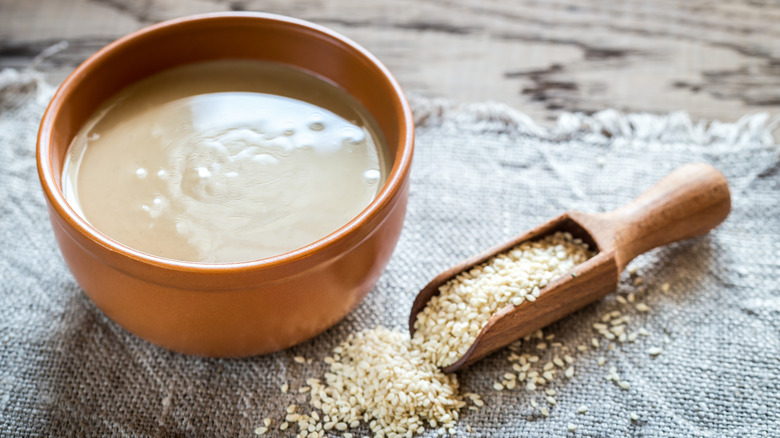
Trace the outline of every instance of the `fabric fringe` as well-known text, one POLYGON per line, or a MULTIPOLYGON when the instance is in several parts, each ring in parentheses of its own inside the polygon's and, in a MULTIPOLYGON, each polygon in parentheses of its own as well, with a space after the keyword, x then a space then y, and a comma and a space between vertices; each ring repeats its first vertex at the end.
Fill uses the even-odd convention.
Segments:
MULTIPOLYGON (((610 108, 590 115, 582 113, 562 113, 552 127, 541 126, 529 116, 503 103, 492 101, 477 103, 460 104, 441 98, 433 99, 413 94, 408 97, 414 116, 416 128, 421 129, 435 127, 474 131, 499 132, 556 141, 564 141, 576 138, 594 143, 602 143, 618 138, 643 142, 682 143, 697 145, 727 144, 733 146, 768 146, 776 144, 772 134, 780 125, 780 114, 771 119, 768 113, 747 114, 734 123, 701 120, 695 123, 685 111, 678 111, 663 115, 644 113, 624 113, 610 108)), ((0 108, 22 104, 33 94, 37 104, 46 105, 57 88, 47 83, 42 73, 33 69, 22 70, 5 69, 0 72, 0 108)), ((68 44, 57 44, 41 52, 35 63, 66 48, 68 44)))
POLYGON ((491 101, 477 103, 459 104, 446 99, 433 99, 413 94, 409 98, 417 129, 425 129, 431 127, 499 132, 557 141, 571 140, 575 138, 593 143, 603 143, 617 138, 645 142, 672 143, 684 143, 695 145, 723 144, 742 147, 749 146, 770 146, 775 144, 772 132, 780 126, 780 114, 771 119, 768 113, 747 115, 732 123, 702 120, 697 122, 692 121, 689 114, 681 110, 664 115, 645 113, 624 113, 610 108, 590 115, 582 113, 562 113, 552 127, 543 127, 525 114, 503 103, 491 101))

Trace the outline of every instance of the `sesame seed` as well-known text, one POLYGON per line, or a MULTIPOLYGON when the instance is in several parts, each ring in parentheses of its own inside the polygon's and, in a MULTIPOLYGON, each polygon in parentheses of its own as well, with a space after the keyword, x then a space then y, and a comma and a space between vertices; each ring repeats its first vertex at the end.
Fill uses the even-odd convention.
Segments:
POLYGON ((569 432, 574 432, 576 431, 578 427, 577 425, 572 423, 568 423, 567 428, 569 432))
POLYGON ((540 413, 545 417, 549 417, 550 415, 549 410, 545 407, 541 407, 540 409, 540 413))
POLYGON ((624 390, 628 390, 630 387, 630 386, 629 382, 623 381, 619 381, 618 384, 619 387, 624 390))
POLYGON ((603 366, 606 362, 606 358, 604 357, 598 357, 597 362, 598 366, 603 366))
POLYGON ((632 422, 635 422, 639 420, 639 415, 633 412, 630 413, 630 418, 632 422))
POLYGON ((295 356, 294 359, 295 362, 301 364, 303 364, 307 361, 306 360, 304 357, 300 356, 295 356))
POLYGON ((662 349, 657 347, 652 347, 647 350, 647 353, 651 356, 657 356, 662 353, 662 349))
POLYGON ((579 414, 583 414, 587 412, 588 410, 588 406, 584 405, 582 405, 578 408, 577 413, 579 414))
POLYGON ((259 427, 255 429, 254 433, 259 436, 262 435, 263 435, 267 432, 268 428, 266 427, 259 427))
POLYGON ((636 306, 635 305, 637 311, 642 312, 646 312, 650 311, 650 307, 643 303, 637 303, 636 306))
POLYGON ((566 378, 567 378, 571 379, 574 375, 574 368, 572 367, 570 367, 566 369, 564 374, 566 378))
POLYGON ((289 385, 286 383, 281 385, 280 389, 282 393, 287 393, 289 388, 289 385))
POLYGON ((662 292, 667 293, 670 289, 670 284, 668 283, 663 283, 661 287, 662 292))

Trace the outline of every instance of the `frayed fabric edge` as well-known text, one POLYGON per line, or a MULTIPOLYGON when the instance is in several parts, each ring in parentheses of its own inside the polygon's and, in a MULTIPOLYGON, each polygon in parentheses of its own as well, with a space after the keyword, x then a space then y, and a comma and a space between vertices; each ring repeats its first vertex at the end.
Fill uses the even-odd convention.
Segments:
POLYGON ((618 139, 643 143, 684 144, 701 146, 724 145, 740 147, 772 146, 776 145, 772 132, 780 126, 780 114, 771 119, 768 113, 747 115, 732 123, 702 120, 695 123, 687 112, 677 111, 663 115, 646 113, 625 113, 610 108, 590 115, 582 113, 562 113, 552 127, 542 126, 525 114, 503 103, 491 101, 463 104, 440 98, 433 99, 411 93, 408 97, 414 117, 416 127, 421 130, 434 127, 446 129, 490 132, 555 141, 581 140, 592 144, 607 143, 618 139))
MULTIPOLYGON (((780 126, 780 114, 770 120, 769 113, 747 114, 734 123, 715 121, 692 121, 689 114, 681 110, 664 115, 644 113, 624 113, 610 108, 590 115, 582 113, 562 113, 552 127, 543 127, 527 115, 503 103, 491 101, 463 104, 440 98, 432 99, 411 93, 409 100, 417 129, 436 127, 447 129, 490 132, 531 137, 553 141, 583 140, 592 143, 607 143, 617 138, 641 142, 674 143, 683 143, 702 146, 720 144, 740 147, 776 145, 772 132, 780 126)), ((33 94, 37 104, 46 105, 57 88, 48 83, 40 72, 32 70, 3 69, 0 73, 0 107, 21 104, 33 94)))
POLYGON ((30 98, 34 98, 35 103, 44 106, 46 106, 53 96, 56 88, 48 83, 44 78, 43 74, 34 70, 25 70, 21 71, 9 68, 0 71, 0 108, 18 106, 27 102, 30 98))

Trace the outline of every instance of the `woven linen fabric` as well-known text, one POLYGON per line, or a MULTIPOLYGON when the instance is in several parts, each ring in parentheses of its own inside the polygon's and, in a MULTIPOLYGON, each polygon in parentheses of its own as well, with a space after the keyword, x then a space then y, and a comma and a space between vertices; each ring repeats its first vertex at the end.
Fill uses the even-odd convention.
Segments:
MULTIPOLYGON (((765 115, 748 116, 735 123, 693 123, 683 112, 662 116, 604 111, 594 115, 564 114, 552 128, 542 128, 521 113, 497 103, 458 105, 419 98, 412 99, 418 127, 407 219, 393 258, 370 295, 340 323, 306 343, 279 353, 243 359, 205 359, 172 353, 133 336, 103 315, 85 296, 63 262, 52 233, 36 171, 34 153, 37 127, 52 90, 36 73, 5 70, 0 79, 0 436, 251 436, 266 416, 274 421, 267 436, 295 436, 294 426, 285 433, 278 430, 288 404, 306 405, 307 395, 296 392, 308 377, 321 377, 327 368, 321 360, 351 333, 378 325, 405 327, 415 294, 433 275, 457 262, 570 209, 592 212, 611 210, 632 199, 676 167, 691 162, 710 162, 730 180, 733 212, 719 228, 704 236, 654 250, 633 261, 634 274, 623 273, 618 291, 545 329, 556 336, 543 351, 533 342, 523 344, 520 351, 537 353, 543 362, 567 353, 574 358, 575 377, 554 379, 557 402, 546 419, 530 403, 546 404, 542 391, 530 394, 523 389, 494 391, 493 384, 512 368, 505 349, 458 373, 462 391, 482 394, 486 405, 478 411, 463 409, 457 436, 523 437, 570 436, 604 437, 780 437, 780 150, 771 137, 772 124, 765 115), (614 309, 630 316, 628 331, 648 331, 634 342, 600 341, 599 349, 591 346, 592 325, 614 309), (627 391, 604 379, 611 366, 630 387, 627 391), (634 304, 642 302, 651 310, 638 313, 634 304), (308 364, 295 363, 294 356, 314 359, 308 364), (657 357, 647 353, 652 346, 663 350, 657 357), (289 394, 279 392, 285 382, 292 388, 289 394)), ((368 436, 364 426, 354 436, 368 436)))

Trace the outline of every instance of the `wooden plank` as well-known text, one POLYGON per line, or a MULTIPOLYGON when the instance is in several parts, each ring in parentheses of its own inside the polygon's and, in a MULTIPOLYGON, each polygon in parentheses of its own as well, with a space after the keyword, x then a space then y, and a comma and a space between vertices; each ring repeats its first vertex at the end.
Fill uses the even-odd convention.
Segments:
POLYGON ((505 102, 540 120, 552 120, 562 111, 592 112, 607 108, 664 113, 675 110, 689 111, 695 119, 734 120, 747 113, 762 112, 780 114, 780 3, 769 1, 717 1, 629 0, 618 2, 560 0, 556 1, 442 0, 423 2, 412 0, 335 0, 324 2, 313 0, 148 0, 129 2, 114 0, 27 0, 0 2, 0 67, 24 68, 32 65, 37 54, 59 41, 67 40, 68 48, 36 64, 52 81, 60 81, 81 61, 108 42, 148 24, 193 13, 230 10, 260 10, 294 16, 320 23, 348 36, 368 48, 388 65, 407 92, 468 102, 490 100, 505 102))

